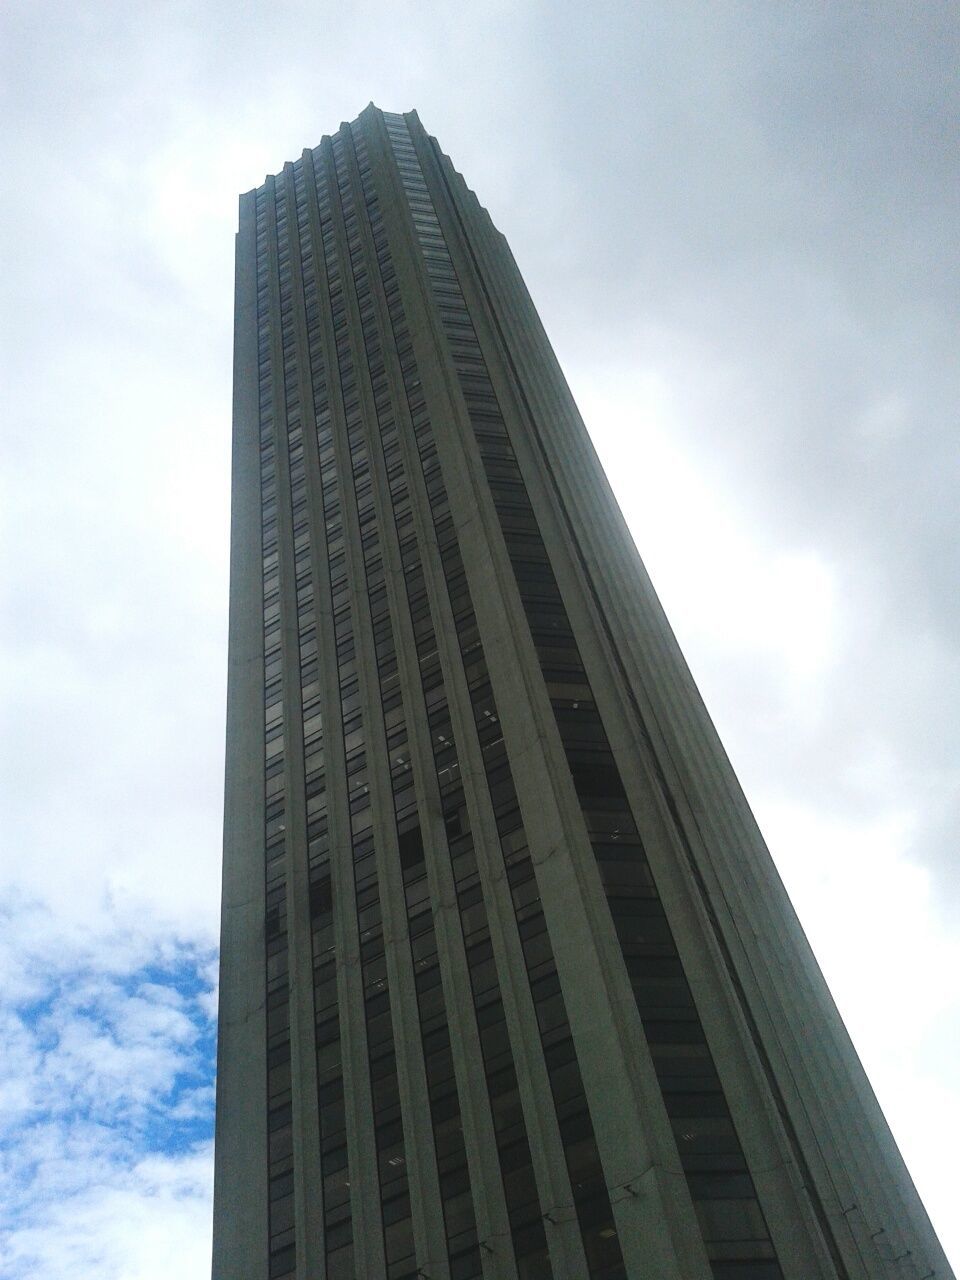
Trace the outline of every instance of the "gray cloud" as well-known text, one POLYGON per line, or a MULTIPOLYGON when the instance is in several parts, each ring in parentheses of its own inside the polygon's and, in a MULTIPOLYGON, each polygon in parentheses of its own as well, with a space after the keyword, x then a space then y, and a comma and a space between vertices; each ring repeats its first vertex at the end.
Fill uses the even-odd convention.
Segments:
MULTIPOLYGON (((897 854, 933 886, 907 947, 960 924, 956 848, 958 800, 957 429, 957 9, 944 4, 598 4, 368 5, 169 2, 135 9, 118 1, 89 6, 12 4, 6 11, 4 224, 15 251, 5 273, 7 599, 3 627, 7 711, 8 845, 2 880, 48 905, 62 932, 125 939, 132 967, 172 932, 205 947, 215 938, 225 619, 232 243, 237 195, 373 100, 390 110, 417 107, 508 237, 576 393, 588 404, 610 387, 609 418, 589 421, 717 722, 772 838, 784 806, 832 829, 871 834, 896 814, 910 815, 897 854), (678 537, 708 516, 743 534, 729 565, 729 600, 756 607, 758 638, 741 632, 720 596, 697 608, 697 546, 678 557, 645 521, 667 479, 651 473, 651 446, 667 438, 679 461, 669 506, 655 508, 678 537), (765 635, 762 594, 800 558, 821 570, 831 592, 828 657, 800 682, 791 674, 784 626, 803 634, 803 609, 765 635), (670 405, 662 424, 644 399, 652 379, 670 405)), ((916 1031, 926 1069, 948 1090, 956 1049, 956 993, 916 1031)), ((802 858, 784 837, 780 865, 812 902, 802 858)), ((943 1169, 928 1181, 943 1206, 952 1199, 943 1169)), ((879 954, 897 925, 883 918, 871 938, 879 954)))

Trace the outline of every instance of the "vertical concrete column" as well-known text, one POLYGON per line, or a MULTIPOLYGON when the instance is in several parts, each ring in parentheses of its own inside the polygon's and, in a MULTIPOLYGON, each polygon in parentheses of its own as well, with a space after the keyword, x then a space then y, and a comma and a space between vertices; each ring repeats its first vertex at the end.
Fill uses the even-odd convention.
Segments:
POLYGON ((263 640, 257 346, 256 225, 255 195, 241 197, 236 253, 230 597, 221 944, 221 970, 229 979, 221 984, 218 1028, 214 1203, 213 1280, 247 1280, 251 1266, 265 1273, 268 1253, 267 1220, 266 1035, 264 941, 265 896, 264 851, 263 640))
MULTIPOLYGON (((267 251, 270 262, 272 359, 274 371, 274 444, 276 461, 283 694, 284 750, 286 794, 284 839, 287 901, 295 1224, 297 1280, 313 1280, 323 1268, 322 1181, 320 1165, 312 954, 307 850, 298 622, 288 449, 288 421, 274 197, 267 202, 267 251)), ((294 348, 294 363, 300 369, 308 358, 302 342, 294 348)), ((296 207, 288 202, 288 235, 292 221, 290 211, 296 207)), ((269 179, 268 190, 274 195, 277 183, 269 179)))

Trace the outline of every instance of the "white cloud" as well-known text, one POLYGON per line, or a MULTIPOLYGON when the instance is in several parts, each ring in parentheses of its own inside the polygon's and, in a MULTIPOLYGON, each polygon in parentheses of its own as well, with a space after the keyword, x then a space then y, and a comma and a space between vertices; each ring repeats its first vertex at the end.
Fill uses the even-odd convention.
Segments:
POLYGON ((212 1189, 212 1152, 208 1143, 183 1156, 150 1156, 128 1166, 111 1168, 85 1185, 57 1190, 57 1198, 42 1203, 24 1225, 17 1225, 0 1248, 0 1264, 9 1280, 77 1280, 96 1276, 100 1280, 168 1280, 173 1275, 198 1280, 210 1273, 209 1237, 212 1189))
POLYGON ((5 1219, 0 1242, 0 1273, 17 1280, 153 1277, 172 1273, 200 1278, 208 1271, 211 1161, 209 1134, 213 1104, 209 991, 210 954, 168 939, 157 947, 143 929, 129 938, 121 928, 101 928, 55 940, 58 918, 49 908, 20 906, 11 946, 0 961, 4 1002, 0 1014, 6 1052, 0 1062, 0 1193, 5 1219))

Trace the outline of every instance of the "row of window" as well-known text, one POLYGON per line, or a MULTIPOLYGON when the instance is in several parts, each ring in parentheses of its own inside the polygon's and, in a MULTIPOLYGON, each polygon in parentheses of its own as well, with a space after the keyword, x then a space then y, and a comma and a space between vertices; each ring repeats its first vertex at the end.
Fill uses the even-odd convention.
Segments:
POLYGON ((268 206, 266 191, 257 194, 257 328, 259 379, 261 531, 264 659, 265 845, 265 922, 268 1186, 268 1273, 272 1280, 292 1273, 295 1265, 295 1229, 293 1209, 293 1162, 287 911, 285 864, 286 797, 284 765, 283 666, 281 655, 280 565, 274 389, 272 376, 270 272, 267 252, 268 206))

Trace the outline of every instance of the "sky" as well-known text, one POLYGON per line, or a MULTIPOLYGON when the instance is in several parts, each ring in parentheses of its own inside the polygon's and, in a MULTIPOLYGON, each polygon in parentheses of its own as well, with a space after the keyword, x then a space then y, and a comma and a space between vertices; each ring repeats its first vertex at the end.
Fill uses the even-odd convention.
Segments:
POLYGON ((3 844, 0 870, 0 1276, 10 1280, 199 1280, 209 1274, 212 1115, 225 677, 233 245, 237 197, 374 101, 385 110, 417 110, 508 237, 652 576, 949 1257, 960 1267, 960 881, 957 852, 960 703, 957 402, 959 10, 949 3, 618 2, 320 3, 8 1, 1 13, 5 269, 2 357, 6 407, 2 473, 3 844))

